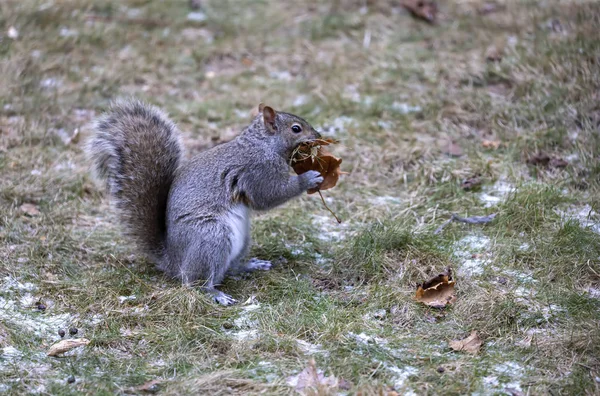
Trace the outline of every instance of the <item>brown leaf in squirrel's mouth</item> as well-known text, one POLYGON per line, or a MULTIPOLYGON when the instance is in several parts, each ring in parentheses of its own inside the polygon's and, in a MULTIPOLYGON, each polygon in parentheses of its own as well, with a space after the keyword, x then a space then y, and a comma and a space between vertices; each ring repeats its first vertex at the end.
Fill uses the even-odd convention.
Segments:
POLYGON ((292 156, 291 164, 294 170, 297 174, 301 174, 311 170, 316 170, 321 174, 324 180, 318 188, 310 189, 307 193, 312 194, 320 190, 326 190, 334 187, 339 179, 339 176, 346 173, 341 171, 340 166, 343 160, 338 158, 323 148, 325 146, 337 143, 334 139, 318 139, 311 142, 301 144, 294 152, 292 156))

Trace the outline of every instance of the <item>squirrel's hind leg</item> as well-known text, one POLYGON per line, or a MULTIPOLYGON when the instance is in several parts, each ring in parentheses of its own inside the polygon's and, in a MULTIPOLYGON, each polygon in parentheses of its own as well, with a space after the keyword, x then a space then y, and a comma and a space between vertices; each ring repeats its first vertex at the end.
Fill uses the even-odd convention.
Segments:
POLYGON ((253 272, 257 270, 261 270, 266 271, 271 269, 272 265, 270 261, 265 260, 261 260, 257 258, 253 258, 246 260, 251 242, 250 236, 246 234, 243 247, 239 255, 235 259, 231 261, 226 276, 236 276, 244 273, 248 273, 253 272))
POLYGON ((199 280, 205 280, 202 290, 208 294, 218 303, 222 305, 231 305, 238 302, 227 294, 214 288, 222 282, 230 265, 230 244, 226 237, 226 233, 218 228, 214 228, 208 232, 199 232, 195 233, 193 242, 188 244, 179 269, 179 278, 186 284, 193 284, 199 280), (212 235, 212 238, 205 238, 204 235, 212 235))

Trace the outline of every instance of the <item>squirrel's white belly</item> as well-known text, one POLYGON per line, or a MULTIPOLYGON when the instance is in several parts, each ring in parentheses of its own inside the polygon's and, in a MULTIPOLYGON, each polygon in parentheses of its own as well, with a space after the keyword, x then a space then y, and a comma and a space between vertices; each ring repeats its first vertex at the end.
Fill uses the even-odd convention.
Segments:
POLYGON ((246 239, 250 230, 249 208, 242 204, 237 204, 226 214, 226 222, 231 230, 230 239, 231 237, 231 250, 229 258, 229 261, 234 260, 243 251, 246 239))

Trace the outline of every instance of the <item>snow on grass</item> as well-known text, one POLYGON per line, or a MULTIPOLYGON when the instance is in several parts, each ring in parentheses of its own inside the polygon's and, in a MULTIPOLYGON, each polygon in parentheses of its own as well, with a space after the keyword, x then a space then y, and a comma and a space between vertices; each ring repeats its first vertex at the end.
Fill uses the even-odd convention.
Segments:
MULTIPOLYGON (((28 282, 22 282, 14 277, 6 276, 0 286, 0 294, 5 296, 0 296, 0 321, 4 323, 10 324, 24 332, 29 332, 36 336, 45 340, 49 340, 54 338, 59 328, 69 326, 73 319, 72 315, 66 314, 53 314, 37 310, 33 305, 38 299, 31 293, 37 289, 35 284, 28 282)), ((49 308, 54 304, 50 301, 44 301, 49 308)))
POLYGON ((585 228, 590 228, 594 232, 600 234, 600 215, 588 204, 582 207, 572 207, 564 210, 556 209, 556 212, 560 215, 563 222, 571 220, 575 220, 579 222, 581 226, 585 228))
POLYGON ((453 254, 460 261, 460 265, 458 270, 458 274, 464 276, 480 275, 484 272, 485 268, 491 261, 489 258, 485 257, 485 253, 487 253, 490 243, 490 239, 485 236, 469 235, 454 243, 453 254))
POLYGON ((510 193, 515 191, 514 186, 509 183, 500 181, 490 186, 483 186, 482 191, 479 195, 479 199, 483 202, 485 207, 488 208, 499 204, 505 200, 506 196, 510 193))
POLYGON ((417 394, 413 391, 407 388, 407 382, 409 377, 417 375, 419 371, 417 368, 410 366, 406 366, 402 368, 386 363, 382 365, 389 371, 393 374, 393 385, 394 389, 398 391, 402 391, 402 394, 406 396, 413 396, 417 394))
POLYGON ((256 327, 258 323, 253 314, 261 308, 261 304, 257 302, 255 296, 251 296, 241 307, 239 316, 235 319, 233 323, 236 328, 236 330, 226 332, 239 341, 249 341, 258 338, 258 331, 256 327))

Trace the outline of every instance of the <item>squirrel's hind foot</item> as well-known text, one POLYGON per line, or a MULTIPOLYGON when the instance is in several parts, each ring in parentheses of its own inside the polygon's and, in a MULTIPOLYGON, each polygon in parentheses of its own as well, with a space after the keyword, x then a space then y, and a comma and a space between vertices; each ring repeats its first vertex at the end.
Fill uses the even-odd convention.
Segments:
POLYGON ((257 258, 253 258, 249 260, 243 265, 243 270, 247 272, 252 272, 258 270, 267 271, 271 269, 273 265, 271 261, 265 260, 261 260, 257 258))
POLYGON ((214 301, 221 305, 226 306, 237 304, 235 303, 239 302, 229 295, 223 292, 216 289, 206 289, 205 291, 209 294, 210 294, 214 301))

